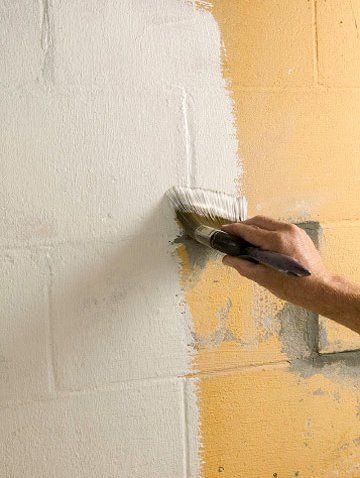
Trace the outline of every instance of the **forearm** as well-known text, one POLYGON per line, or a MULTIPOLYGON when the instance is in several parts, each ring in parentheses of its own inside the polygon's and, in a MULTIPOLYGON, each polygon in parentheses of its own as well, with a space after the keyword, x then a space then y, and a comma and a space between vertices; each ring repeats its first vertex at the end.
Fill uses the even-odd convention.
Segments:
POLYGON ((343 325, 360 334, 360 287, 338 276, 333 276, 316 291, 317 296, 313 297, 309 301, 308 308, 343 325))
POLYGON ((291 256, 311 272, 310 276, 298 278, 286 276, 265 266, 254 264, 237 257, 225 256, 224 263, 234 268, 242 275, 258 283, 272 292, 277 297, 334 320, 360 334, 360 287, 343 278, 331 274, 323 263, 320 255, 308 235, 301 229, 293 225, 276 221, 265 217, 259 216, 240 223, 224 226, 224 231, 238 236, 263 249, 281 253, 291 256))

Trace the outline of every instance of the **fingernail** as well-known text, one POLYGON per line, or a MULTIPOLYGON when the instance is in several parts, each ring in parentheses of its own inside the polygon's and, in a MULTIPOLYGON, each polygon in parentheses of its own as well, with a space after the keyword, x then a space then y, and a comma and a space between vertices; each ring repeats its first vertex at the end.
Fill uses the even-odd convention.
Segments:
POLYGON ((221 226, 223 227, 221 228, 226 228, 232 225, 230 224, 225 224, 221 226))
POLYGON ((222 260, 223 264, 229 266, 233 265, 232 264, 231 262, 231 258, 227 257, 229 256, 224 256, 222 260))

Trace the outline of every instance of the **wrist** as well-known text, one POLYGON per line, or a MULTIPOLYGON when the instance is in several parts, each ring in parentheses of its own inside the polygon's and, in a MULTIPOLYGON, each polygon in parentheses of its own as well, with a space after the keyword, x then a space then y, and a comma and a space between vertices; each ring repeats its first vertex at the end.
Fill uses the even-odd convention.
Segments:
POLYGON ((330 317, 329 313, 333 310, 335 302, 339 302, 338 298, 342 290, 342 281, 340 277, 331 273, 325 269, 304 279, 303 285, 292 290, 292 291, 286 299, 318 314, 330 317))
POLYGON ((347 327, 359 332, 360 320, 360 287, 357 285, 352 283, 341 276, 329 273, 327 276, 322 279, 319 295, 319 300, 316 311, 314 307, 314 311, 320 314, 338 322, 347 327))

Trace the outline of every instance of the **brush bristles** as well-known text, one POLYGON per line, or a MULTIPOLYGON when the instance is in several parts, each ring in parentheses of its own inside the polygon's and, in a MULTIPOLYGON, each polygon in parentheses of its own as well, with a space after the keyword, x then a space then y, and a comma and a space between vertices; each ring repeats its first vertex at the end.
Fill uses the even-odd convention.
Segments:
POLYGON ((199 188, 173 187, 165 193, 176 211, 177 217, 189 234, 200 224, 208 225, 215 228, 219 228, 225 223, 242 221, 246 219, 247 211, 247 202, 244 196, 236 197, 223 193, 199 188))

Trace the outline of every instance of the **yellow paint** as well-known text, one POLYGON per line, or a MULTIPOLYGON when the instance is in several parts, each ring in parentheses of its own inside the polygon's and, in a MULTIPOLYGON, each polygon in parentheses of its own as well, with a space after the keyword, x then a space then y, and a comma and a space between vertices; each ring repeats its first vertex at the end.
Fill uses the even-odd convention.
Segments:
POLYGON ((281 325, 275 321, 271 322, 269 331, 268 316, 274 317, 282 307, 282 301, 275 298, 267 292, 244 278, 239 277, 235 271, 223 266, 218 258, 210 259, 204 268, 199 271, 194 270, 191 266, 185 249, 182 247, 179 251, 182 263, 182 283, 193 321, 193 328, 196 338, 197 353, 193 363, 194 370, 201 372, 212 370, 222 370, 256 363, 275 362, 286 358, 282 350, 282 345, 276 333, 281 325))
POLYGON ((331 1, 318 1, 318 15, 319 49, 321 52, 319 59, 319 82, 330 87, 359 87, 359 69, 360 59, 359 40, 360 34, 359 30, 360 26, 360 3, 356 0, 331 0, 331 1))
POLYGON ((228 477, 233 478, 240 477, 263 478, 270 477, 287 478, 299 476, 301 478, 355 478, 360 476, 359 420, 356 416, 358 397, 356 390, 332 383, 320 374, 309 379, 302 379, 289 372, 286 366, 273 366, 249 371, 210 376, 201 380, 200 394, 204 467, 202 475, 208 478, 228 477))
MULTIPOLYGON (((360 237, 359 204, 358 197, 360 170, 360 40, 357 25, 360 21, 360 0, 213 0, 210 10, 219 26, 224 47, 223 71, 232 95, 239 142, 239 152, 245 171, 240 185, 250 202, 250 214, 260 213, 291 220, 315 220, 326 226, 327 243, 323 247, 325 261, 338 272, 352 275, 360 281, 358 245, 360 237), (336 250, 341 237, 350 244, 339 259, 336 250), (344 232, 343 225, 352 220, 353 232, 344 232)), ((203 477, 300 478, 360 477, 360 460, 359 379, 351 378, 350 369, 314 369, 306 379, 292 363, 297 351, 294 343, 293 356, 284 354, 290 344, 284 344, 276 314, 285 305, 213 259, 200 270, 194 270, 185 249, 181 249, 182 280, 198 346, 192 367, 199 378, 199 401, 202 441, 203 477)), ((330 341, 328 350, 333 352, 338 331, 325 323, 330 341)), ((342 330, 341 344, 354 343, 354 338, 342 330)))

